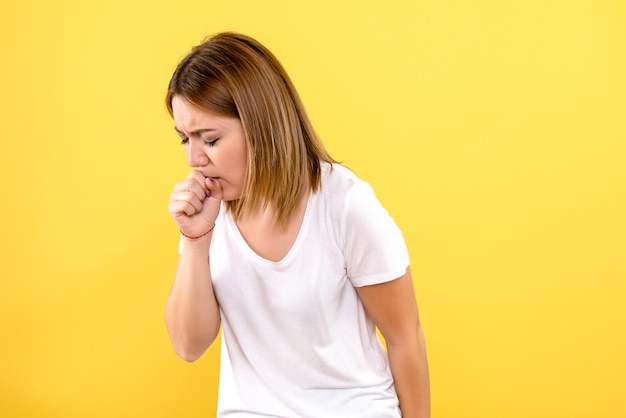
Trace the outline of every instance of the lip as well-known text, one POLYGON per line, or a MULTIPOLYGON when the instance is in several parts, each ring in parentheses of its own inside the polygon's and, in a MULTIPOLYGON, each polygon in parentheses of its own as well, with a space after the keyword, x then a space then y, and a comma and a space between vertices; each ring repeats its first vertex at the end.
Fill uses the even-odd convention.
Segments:
POLYGON ((206 173, 200 170, 196 170, 198 171, 206 178, 218 179, 220 177, 213 176, 206 173))
POLYGON ((210 179, 212 183, 215 183, 217 181, 223 183, 224 181, 221 177, 207 176, 205 177, 209 179, 210 179))

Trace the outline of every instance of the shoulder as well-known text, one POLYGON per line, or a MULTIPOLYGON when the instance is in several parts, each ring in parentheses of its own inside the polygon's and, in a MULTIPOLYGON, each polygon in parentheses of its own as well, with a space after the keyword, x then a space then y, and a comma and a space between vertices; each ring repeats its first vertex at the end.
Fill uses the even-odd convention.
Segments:
POLYGON ((363 187, 369 187, 369 185, 363 180, 357 177, 356 174, 346 167, 336 163, 334 164, 323 162, 321 166, 322 170, 321 193, 329 198, 344 200, 349 197, 354 190, 363 187))
POLYGON ((368 207, 371 203, 380 204, 371 185, 367 182, 359 177, 347 167, 336 163, 332 164, 323 162, 322 165, 322 174, 321 193, 326 201, 332 204, 336 208, 338 205, 344 208, 351 207, 368 207))
POLYGON ((320 195, 328 214, 336 225, 338 230, 346 233, 350 226, 378 217, 388 217, 388 212, 381 204, 370 184, 356 175, 348 168, 339 164, 322 163, 322 182, 320 195))
POLYGON ((404 274, 409 263, 408 254, 402 233, 387 210, 383 206, 369 183, 361 179, 346 167, 336 164, 323 164, 322 193, 326 212, 335 235, 336 241, 344 257, 347 274, 353 284, 357 287, 385 282, 399 277, 404 274))

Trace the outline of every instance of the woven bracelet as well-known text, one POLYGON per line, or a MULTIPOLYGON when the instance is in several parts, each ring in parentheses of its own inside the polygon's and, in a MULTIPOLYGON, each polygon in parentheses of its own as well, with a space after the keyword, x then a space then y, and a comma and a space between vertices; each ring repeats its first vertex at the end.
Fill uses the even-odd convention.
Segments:
POLYGON ((195 237, 187 235, 181 231, 179 232, 186 238, 194 240, 203 237, 211 232, 212 232, 215 227, 215 223, 209 230, 201 235, 195 237))

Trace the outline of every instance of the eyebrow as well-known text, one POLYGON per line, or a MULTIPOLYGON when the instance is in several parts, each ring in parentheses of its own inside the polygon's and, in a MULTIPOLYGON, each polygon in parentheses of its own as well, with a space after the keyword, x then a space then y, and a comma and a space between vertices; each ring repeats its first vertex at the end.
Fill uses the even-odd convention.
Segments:
MULTIPOLYGON (((213 132, 217 130, 215 129, 209 128, 205 128, 203 129, 198 129, 191 132, 190 133, 191 136, 197 136, 203 134, 201 133, 209 132, 213 132)), ((178 135, 182 137, 186 137, 185 133, 180 130, 176 127, 174 127, 174 129, 178 135)))

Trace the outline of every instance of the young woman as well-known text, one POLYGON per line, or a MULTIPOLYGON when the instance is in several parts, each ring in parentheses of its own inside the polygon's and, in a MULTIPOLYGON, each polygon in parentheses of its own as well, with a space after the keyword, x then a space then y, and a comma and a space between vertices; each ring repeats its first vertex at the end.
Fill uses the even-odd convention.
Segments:
POLYGON ((223 332, 217 417, 292 417, 429 418, 429 380, 424 339, 414 295, 407 250, 400 230, 377 200, 371 187, 329 156, 312 127, 297 92, 278 60, 258 41, 237 33, 219 33, 193 49, 174 71, 165 100, 193 171, 173 188, 168 209, 181 232, 180 255, 172 290, 166 305, 166 324, 175 352, 186 361, 195 361, 215 341, 221 325, 223 332), (384 337, 387 351, 377 337, 376 326, 384 337))

